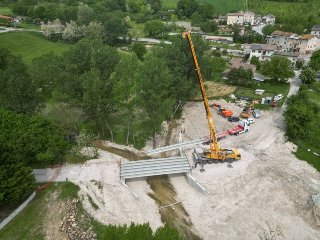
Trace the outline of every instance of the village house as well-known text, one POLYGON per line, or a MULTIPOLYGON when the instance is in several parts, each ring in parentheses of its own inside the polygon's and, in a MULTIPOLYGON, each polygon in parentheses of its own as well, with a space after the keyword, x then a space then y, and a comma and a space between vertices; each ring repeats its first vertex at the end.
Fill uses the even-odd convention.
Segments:
MULTIPOLYGON (((292 33, 279 31, 275 31, 270 35, 272 36, 267 36, 267 44, 274 45, 272 44, 277 45, 277 46, 280 51, 287 51, 287 46, 289 43, 289 38, 294 35, 296 34, 292 33)), ((293 44, 292 42, 291 44, 293 44)))
POLYGON ((275 16, 270 14, 268 15, 267 15, 261 18, 261 22, 268 25, 274 25, 275 23, 275 16))
POLYGON ((252 24, 256 25, 259 24, 262 20, 262 16, 258 14, 255 14, 254 19, 254 23, 252 24))
POLYGON ((314 28, 311 29, 311 35, 317 35, 315 36, 320 37, 320 25, 316 25, 312 27, 314 28))
POLYGON ((286 57, 288 59, 292 62, 292 66, 295 66, 295 64, 298 60, 299 54, 297 51, 296 53, 288 52, 275 51, 273 54, 273 55, 278 56, 286 57))
POLYGON ((243 12, 243 25, 253 25, 254 23, 255 14, 253 12, 247 11, 245 12, 243 12))
POLYGON ((243 25, 244 16, 243 12, 238 12, 236 13, 228 13, 227 16, 227 25, 232 25, 236 24, 243 25))
POLYGON ((2 15, 0 15, 0 19, 4 19, 3 20, 8 22, 9 23, 13 23, 13 18, 11 17, 6 16, 2 15))
POLYGON ((244 70, 248 70, 251 69, 253 73, 254 74, 255 74, 256 68, 256 66, 251 64, 242 63, 242 58, 233 58, 229 61, 229 65, 231 69, 228 69, 223 72, 223 78, 228 78, 228 73, 234 68, 239 69, 241 66, 244 70))
POLYGON ((202 35, 203 40, 210 41, 210 42, 225 43, 231 43, 233 42, 233 38, 231 37, 224 37, 216 36, 202 35))
POLYGON ((318 42, 318 39, 316 35, 306 34, 300 38, 299 51, 300 53, 305 54, 309 54, 316 50, 318 42))
POLYGON ((248 61, 249 63, 251 59, 253 55, 254 56, 258 57, 260 62, 263 62, 271 57, 276 49, 277 49, 277 46, 275 45, 257 44, 251 44, 250 50, 250 55, 248 61))

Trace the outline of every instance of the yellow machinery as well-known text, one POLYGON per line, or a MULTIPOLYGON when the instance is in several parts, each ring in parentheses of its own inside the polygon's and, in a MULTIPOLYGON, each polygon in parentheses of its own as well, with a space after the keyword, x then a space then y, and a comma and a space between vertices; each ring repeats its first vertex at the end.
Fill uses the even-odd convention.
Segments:
POLYGON ((196 68, 200 85, 201 91, 203 98, 208 122, 210 131, 210 134, 212 141, 210 141, 210 149, 203 151, 201 157, 199 157, 195 150, 194 156, 200 164, 211 163, 215 163, 227 161, 228 163, 241 159, 241 156, 237 149, 228 150, 226 149, 220 149, 218 143, 214 127, 213 118, 211 114, 205 90, 197 60, 195 52, 191 38, 190 31, 187 32, 182 34, 183 38, 187 38, 192 52, 194 61, 196 68))

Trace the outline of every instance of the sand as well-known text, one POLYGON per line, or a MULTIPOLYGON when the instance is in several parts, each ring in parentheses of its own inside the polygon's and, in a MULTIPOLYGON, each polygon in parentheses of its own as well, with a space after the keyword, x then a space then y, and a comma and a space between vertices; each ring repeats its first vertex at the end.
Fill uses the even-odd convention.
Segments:
MULTIPOLYGON (((242 156, 242 160, 232 163, 232 168, 228 168, 226 163, 222 164, 208 164, 204 166, 205 172, 201 173, 198 168, 193 170, 192 174, 207 191, 204 195, 188 185, 184 176, 177 174, 169 177, 177 193, 177 199, 183 200, 183 204, 193 224, 192 230, 204 239, 320 239, 320 229, 316 226, 312 211, 311 195, 320 192, 320 173, 306 162, 298 160, 293 154, 297 147, 285 139, 285 126, 282 115, 283 109, 277 109, 268 111, 262 111, 261 119, 255 119, 255 123, 251 124, 249 132, 236 136, 229 136, 218 142, 221 148, 237 148, 242 156)), ((126 183, 140 197, 136 200, 133 195, 122 186, 119 181, 119 168, 116 161, 127 161, 116 155, 100 151, 100 159, 88 161, 84 166, 77 182, 81 187, 80 195, 84 202, 85 209, 93 216, 104 224, 128 224, 132 221, 139 223, 149 222, 153 229, 163 225, 156 203, 146 194, 152 191, 144 179, 131 180, 126 183), (88 193, 99 207, 96 211, 88 201, 88 193), (91 180, 94 179, 102 183, 102 191, 91 180)), ((179 138, 184 142, 207 136, 209 132, 203 103, 188 103, 184 106, 182 118, 178 123, 178 127, 173 130, 171 144, 178 142, 179 138), (179 134, 183 123, 184 134, 179 134)), ((217 109, 212 108, 216 131, 220 132, 235 127, 238 123, 231 123, 217 114, 217 109)), ((233 111, 235 115, 239 115, 244 104, 238 106, 234 103, 228 103, 223 100, 209 102, 215 102, 233 111)), ((199 145, 182 150, 192 165, 191 153, 195 147, 198 151, 207 146, 199 145)), ((165 137, 159 137, 158 146, 163 146, 165 137)), ((144 149, 145 152, 153 147, 150 140, 144 149)), ((106 143, 118 147, 133 150, 133 148, 106 143)), ((176 150, 167 155, 179 155, 176 150)))

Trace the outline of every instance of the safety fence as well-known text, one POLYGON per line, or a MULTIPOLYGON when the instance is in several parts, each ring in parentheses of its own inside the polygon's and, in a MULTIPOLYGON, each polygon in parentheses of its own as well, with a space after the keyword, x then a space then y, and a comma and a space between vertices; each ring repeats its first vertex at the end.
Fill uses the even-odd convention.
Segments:
POLYGON ((16 215, 22 211, 35 196, 36 194, 34 191, 33 194, 24 202, 15 210, 6 218, 0 223, 0 231, 4 226, 5 228, 6 224, 10 222, 16 215))
POLYGON ((51 184, 56 178, 60 172, 61 170, 61 163, 59 163, 56 170, 54 174, 48 183, 42 186, 36 190, 36 194, 37 194, 42 190, 50 186, 51 184))

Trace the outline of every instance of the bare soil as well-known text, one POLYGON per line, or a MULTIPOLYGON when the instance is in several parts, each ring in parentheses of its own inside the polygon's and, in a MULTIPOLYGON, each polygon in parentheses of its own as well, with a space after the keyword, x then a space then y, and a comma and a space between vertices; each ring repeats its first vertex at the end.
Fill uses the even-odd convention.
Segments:
MULTIPOLYGON (((84 208, 93 216, 104 224, 128 224, 132 221, 139 223, 149 222, 154 230, 176 214, 194 235, 204 239, 320 239, 320 232, 312 213, 312 202, 310 196, 320 191, 320 173, 306 162, 299 160, 291 153, 297 149, 295 145, 285 140, 285 126, 280 108, 268 111, 262 111, 261 119, 255 119, 255 123, 251 124, 249 132, 236 136, 228 136, 219 142, 220 148, 237 148, 242 156, 242 160, 232 163, 233 168, 228 168, 226 164, 209 164, 204 166, 205 172, 201 173, 198 168, 192 170, 192 174, 199 183, 206 188, 206 194, 202 194, 187 184, 186 179, 181 175, 173 175, 168 178, 154 178, 161 183, 153 185, 152 180, 138 179, 127 181, 127 185, 139 196, 137 200, 119 183, 120 170, 116 161, 129 161, 124 157, 100 150, 100 157, 96 160, 91 160, 82 166, 82 172, 77 182, 81 187, 80 194, 83 198, 84 208), (167 209, 167 213, 163 214, 157 208, 161 205, 167 205, 178 201, 182 202, 167 209), (86 198, 86 194, 90 195, 99 207, 96 211, 86 198), (99 189, 91 180, 101 181, 103 188, 99 189), (159 184, 168 185, 162 189, 156 190, 159 184), (172 191, 162 192, 169 187, 172 191)), ((180 138, 183 142, 193 140, 209 135, 209 130, 205 112, 202 102, 191 102, 184 105, 182 118, 171 131, 170 144, 176 144, 180 138), (185 133, 181 134, 181 128, 185 129, 185 133)), ((237 123, 230 123, 224 118, 217 114, 217 109, 212 108, 216 131, 220 132, 237 126, 237 123)), ((245 102, 229 103, 223 100, 209 102, 215 102, 233 111, 235 116, 239 115, 245 102)), ((142 159, 147 155, 129 146, 122 146, 104 141, 104 145, 133 152, 142 159)), ((192 165, 191 153, 195 147, 199 151, 209 146, 199 145, 182 150, 192 165)), ((168 138, 159 136, 157 147, 165 146, 168 142, 168 138)), ((178 150, 167 152, 166 156, 178 155, 178 150)), ((152 149, 152 140, 145 146, 144 151, 152 149)), ((192 239, 193 235, 186 235, 186 239, 192 239)), ((178 221, 176 226, 181 229, 178 221)))
MULTIPOLYGON (((225 84, 220 82, 207 81, 203 83, 205 84, 203 85, 207 86, 206 89, 206 93, 208 98, 212 97, 223 96, 229 95, 235 91, 237 87, 235 86, 229 86, 225 84)), ((202 94, 201 96, 200 88, 199 91, 196 97, 197 98, 202 99, 202 94)))

